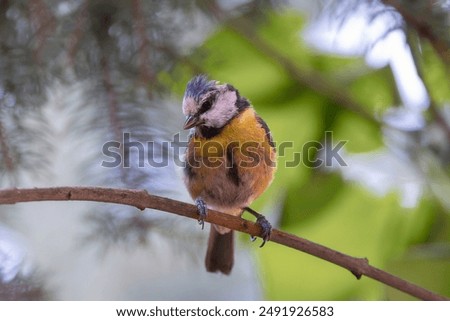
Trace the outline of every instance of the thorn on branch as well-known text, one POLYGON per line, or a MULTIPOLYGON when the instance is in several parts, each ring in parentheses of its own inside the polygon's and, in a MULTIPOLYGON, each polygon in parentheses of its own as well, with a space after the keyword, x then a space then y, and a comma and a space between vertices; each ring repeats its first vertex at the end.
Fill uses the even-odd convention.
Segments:
POLYGON ((369 266, 369 260, 366 258, 355 258, 356 263, 355 265, 355 269, 351 269, 350 271, 359 281, 364 274, 365 274, 364 272, 366 267, 369 266))
POLYGON ((359 280, 361 279, 362 275, 362 273, 355 271, 352 270, 351 273, 359 280))

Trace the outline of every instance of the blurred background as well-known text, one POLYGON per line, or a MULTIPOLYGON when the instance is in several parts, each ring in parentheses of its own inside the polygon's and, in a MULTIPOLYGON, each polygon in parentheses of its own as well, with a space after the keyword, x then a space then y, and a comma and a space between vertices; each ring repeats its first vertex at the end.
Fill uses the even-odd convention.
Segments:
MULTIPOLYGON (((216 0, 180 1, 33 0, 0 0, 0 188, 85 185, 145 189, 154 194, 191 202, 181 179, 180 157, 184 150, 167 145, 177 135, 185 141, 181 100, 187 81, 199 72, 235 86, 252 104, 269 125, 277 145, 291 141, 293 147, 280 150, 277 176, 269 190, 252 205, 279 228, 356 257, 367 257, 372 264, 443 295, 450 296, 450 8, 449 0, 281 1, 216 0), (305 161, 305 147, 312 142, 324 142, 331 131, 334 144, 345 142, 338 155, 344 160, 316 167, 305 161), (123 142, 123 133, 130 133, 130 142, 114 150, 130 166, 105 167, 113 159, 102 153, 105 142, 123 142), (140 164, 139 148, 127 148, 140 141, 145 150, 145 161, 140 164)), ((246 236, 238 235, 236 262, 231 276, 206 273, 203 264, 208 230, 202 231, 195 221, 156 211, 86 202, 40 202, 0 206, 0 300, 326 300, 409 300, 413 298, 365 277, 358 281, 348 271, 316 258, 269 242, 262 250, 246 236)), ((307 159, 327 159, 324 150, 309 150, 307 159)))

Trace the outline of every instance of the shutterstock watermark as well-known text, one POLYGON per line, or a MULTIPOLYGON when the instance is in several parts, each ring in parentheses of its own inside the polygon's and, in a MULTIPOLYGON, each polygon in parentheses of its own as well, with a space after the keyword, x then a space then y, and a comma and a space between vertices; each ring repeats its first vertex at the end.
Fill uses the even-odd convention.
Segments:
POLYGON ((342 149, 348 141, 334 141, 332 132, 327 130, 323 141, 308 141, 298 147, 291 141, 274 142, 277 159, 271 157, 272 146, 267 143, 252 141, 241 142, 237 141, 232 141, 225 145, 213 140, 201 143, 195 139, 191 144, 193 149, 189 157, 185 159, 185 151, 188 146, 188 141, 180 140, 180 133, 174 134, 172 141, 150 141, 144 142, 133 140, 130 133, 123 133, 122 141, 109 141, 102 145, 102 153, 105 158, 100 165, 106 168, 124 167, 123 168, 151 166, 157 168, 169 166, 172 159, 176 166, 185 167, 187 162, 191 168, 204 166, 213 167, 227 166, 252 167, 257 166, 263 161, 269 166, 275 166, 275 160, 278 167, 292 168, 299 166, 305 166, 310 168, 329 167, 334 165, 347 166, 347 164, 341 155, 342 149), (239 163, 235 164, 237 159, 239 163))

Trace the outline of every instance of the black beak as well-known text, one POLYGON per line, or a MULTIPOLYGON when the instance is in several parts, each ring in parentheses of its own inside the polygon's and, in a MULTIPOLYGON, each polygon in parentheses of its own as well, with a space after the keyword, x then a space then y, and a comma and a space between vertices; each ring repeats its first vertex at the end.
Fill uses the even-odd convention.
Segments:
POLYGON ((198 116, 196 115, 190 115, 192 116, 187 116, 184 125, 184 130, 189 129, 201 124, 201 122, 198 116))

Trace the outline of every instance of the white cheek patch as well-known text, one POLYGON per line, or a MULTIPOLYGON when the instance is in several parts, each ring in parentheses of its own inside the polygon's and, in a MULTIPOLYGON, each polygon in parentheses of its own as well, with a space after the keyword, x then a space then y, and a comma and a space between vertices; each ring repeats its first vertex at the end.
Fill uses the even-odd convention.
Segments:
POLYGON ((193 98, 191 97, 184 97, 183 99, 182 108, 184 115, 192 115, 196 113, 198 108, 197 105, 197 104, 193 98))
POLYGON ((209 127, 220 128, 224 126, 229 120, 235 116, 237 112, 237 108, 235 105, 237 98, 236 91, 225 91, 220 93, 217 97, 215 102, 213 106, 209 111, 204 114, 202 118, 205 122, 205 125, 209 127))

